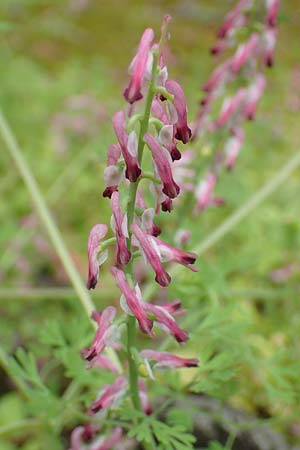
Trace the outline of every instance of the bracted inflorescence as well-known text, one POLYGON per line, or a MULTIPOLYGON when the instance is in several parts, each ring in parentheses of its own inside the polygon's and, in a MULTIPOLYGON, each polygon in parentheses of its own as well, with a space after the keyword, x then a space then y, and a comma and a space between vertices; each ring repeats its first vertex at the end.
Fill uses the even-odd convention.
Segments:
POLYGON ((263 23, 257 21, 257 3, 252 0, 240 0, 232 10, 226 16, 223 25, 217 34, 218 39, 215 45, 211 50, 212 55, 219 58, 228 50, 236 48, 234 54, 230 54, 224 61, 220 63, 203 86, 204 96, 200 103, 200 108, 195 121, 192 125, 193 140, 200 138, 215 151, 214 160, 207 173, 203 174, 194 191, 196 200, 195 213, 201 212, 209 206, 220 205, 224 203, 223 199, 216 197, 214 193, 216 183, 222 169, 231 170, 235 164, 244 142, 244 125, 247 120, 254 120, 258 104, 266 86, 265 68, 273 66, 277 31, 277 18, 279 7, 279 0, 265 0, 265 19, 263 23), (221 98, 224 99, 219 112, 215 118, 215 111, 221 98))
MULTIPOLYGON (((134 278, 135 264, 140 264, 140 256, 153 269, 155 281, 162 287, 169 286, 171 279, 166 264, 171 262, 180 264, 196 272, 196 255, 179 249, 158 238, 162 230, 154 223, 161 211, 171 211, 173 202, 180 194, 180 187, 176 180, 176 163, 181 157, 179 142, 186 144, 191 138, 191 131, 187 122, 187 110, 185 96, 182 88, 176 81, 169 79, 162 52, 167 36, 166 30, 170 17, 166 16, 163 22, 161 39, 158 44, 154 43, 154 31, 148 28, 143 34, 137 52, 130 66, 131 78, 128 86, 124 92, 124 97, 131 106, 114 114, 112 122, 116 140, 108 149, 107 166, 104 173, 106 186, 103 196, 109 198, 112 212, 111 227, 115 237, 104 241, 109 228, 104 224, 95 225, 91 230, 88 242, 89 272, 87 287, 94 290, 99 276, 99 267, 107 257, 107 246, 115 243, 115 264, 109 269, 120 292, 120 305, 127 317, 127 356, 122 373, 104 353, 106 348, 122 343, 122 328, 116 318, 116 308, 112 306, 93 313, 92 318, 97 323, 97 331, 90 347, 82 351, 83 358, 88 362, 88 369, 95 367, 109 370, 116 376, 112 384, 103 386, 87 412, 91 415, 112 411, 129 392, 134 408, 150 415, 152 408, 148 401, 145 381, 138 374, 139 370, 145 377, 145 367, 149 377, 153 379, 155 368, 197 367, 197 359, 189 359, 149 349, 139 352, 135 345, 136 323, 141 332, 148 337, 147 347, 153 344, 153 339, 161 332, 173 337, 179 344, 186 343, 189 334, 178 325, 176 318, 186 311, 180 311, 181 302, 177 300, 162 304, 153 304, 145 301, 138 280, 134 278), (142 113, 136 110, 144 102, 144 109, 142 113), (142 184, 148 186, 148 196, 142 188, 142 184)), ((72 441, 83 439, 83 428, 79 427, 77 432, 73 432, 72 441)), ((120 430, 116 428, 109 439, 121 438, 120 430)), ((104 439, 98 449, 106 448, 104 439)))

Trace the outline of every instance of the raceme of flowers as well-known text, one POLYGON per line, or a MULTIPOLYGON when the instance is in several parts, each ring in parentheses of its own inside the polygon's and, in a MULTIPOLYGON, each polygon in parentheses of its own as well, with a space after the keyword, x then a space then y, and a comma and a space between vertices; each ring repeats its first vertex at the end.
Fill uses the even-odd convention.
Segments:
POLYGON ((211 206, 224 204, 222 199, 215 197, 214 191, 220 171, 224 167, 231 171, 235 164, 244 142, 244 132, 243 127, 246 120, 254 120, 258 104, 264 92, 266 85, 265 68, 273 66, 277 31, 277 19, 279 7, 279 0, 265 0, 265 19, 264 24, 258 23, 254 17, 256 13, 255 2, 251 0, 240 0, 234 8, 228 13, 222 26, 217 34, 218 39, 211 52, 215 57, 219 58, 229 49, 236 47, 236 51, 217 66, 203 87, 204 95, 200 103, 200 108, 196 119, 192 125, 193 139, 205 136, 206 141, 221 134, 223 144, 217 143, 217 151, 214 163, 208 173, 202 178, 194 191, 196 199, 195 214, 211 206), (213 119, 211 115, 214 105, 221 97, 225 97, 217 118, 213 119), (236 92, 228 97, 227 91, 234 83, 238 86, 236 92), (244 36, 249 33, 247 40, 238 44, 240 36, 244 36))
MULTIPOLYGON (((152 343, 159 332, 170 336, 181 345, 188 340, 188 332, 180 327, 176 319, 186 312, 181 309, 181 302, 177 300, 162 304, 153 304, 145 301, 139 284, 133 277, 133 265, 142 257, 153 273, 153 277, 160 287, 167 287, 171 281, 167 263, 180 264, 193 271, 197 271, 195 265, 196 255, 173 246, 158 237, 162 232, 155 222, 155 217, 163 211, 171 211, 175 199, 180 195, 181 187, 175 180, 176 164, 182 155, 178 147, 179 142, 185 144, 191 140, 191 131, 187 122, 187 111, 185 95, 180 84, 169 78, 162 51, 166 38, 166 27, 171 17, 165 16, 162 28, 162 38, 158 44, 154 42, 154 31, 146 28, 141 38, 136 55, 129 68, 131 78, 123 96, 130 106, 115 113, 112 120, 115 140, 108 148, 106 169, 104 174, 106 185, 103 196, 109 198, 112 213, 110 225, 115 238, 105 239, 110 228, 105 224, 97 224, 91 230, 88 241, 89 271, 87 285, 88 289, 94 289, 99 279, 99 267, 107 260, 109 244, 115 244, 115 264, 109 269, 120 292, 120 306, 129 319, 134 318, 141 332, 149 337, 149 349, 144 349, 139 353, 137 349, 127 349, 129 374, 125 363, 122 373, 104 352, 107 347, 122 348, 122 331, 115 306, 108 306, 102 311, 94 311, 92 318, 97 323, 97 330, 90 347, 81 351, 89 369, 98 368, 109 370, 116 376, 110 385, 103 386, 87 412, 91 415, 105 414, 114 409, 127 394, 137 389, 139 401, 133 405, 148 414, 152 411, 147 395, 145 382, 142 376, 133 381, 130 365, 132 359, 143 376, 154 378, 156 370, 169 368, 198 367, 198 359, 186 358, 151 349, 152 343), (153 203, 147 204, 140 186, 142 182, 148 183, 153 203), (146 160, 146 152, 151 168, 147 173, 143 166, 143 159, 146 160), (144 113, 139 113, 140 102, 144 104, 144 113)), ((85 427, 77 427, 72 434, 72 449, 80 448, 80 442, 92 441, 89 449, 106 449, 117 439, 121 439, 122 433, 117 427, 108 438, 96 438, 96 430, 90 430, 88 439, 85 427)), ((188 235, 184 233, 178 238, 179 242, 186 242, 188 235)), ((135 333, 135 329, 128 329, 128 333, 135 333)))

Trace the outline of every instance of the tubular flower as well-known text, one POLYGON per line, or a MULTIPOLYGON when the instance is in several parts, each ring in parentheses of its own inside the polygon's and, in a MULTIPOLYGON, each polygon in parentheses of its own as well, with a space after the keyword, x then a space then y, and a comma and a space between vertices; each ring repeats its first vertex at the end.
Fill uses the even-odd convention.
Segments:
POLYGON ((202 88, 204 92, 210 93, 215 90, 223 84, 229 79, 231 75, 230 70, 229 70, 232 63, 232 58, 229 58, 222 64, 216 68, 209 79, 206 83, 202 88))
POLYGON ((122 436, 122 430, 120 427, 116 427, 111 435, 107 438, 101 437, 96 440, 89 449, 90 450, 110 450, 121 440, 122 436))
POLYGON ((75 428, 74 429, 71 434, 71 448, 68 450, 81 450, 82 448, 82 436, 84 432, 84 428, 83 426, 79 426, 75 428))
POLYGON ((277 30, 274 28, 269 28, 265 30, 263 37, 263 56, 264 62, 268 67, 272 67, 274 63, 274 53, 276 42, 276 38, 277 30))
POLYGON ((101 242, 107 233, 108 229, 107 225, 103 224, 97 224, 91 229, 88 240, 88 256, 89 266, 87 286, 88 289, 94 289, 97 283, 99 275, 99 265, 103 264, 107 258, 107 252, 105 251, 101 252, 101 242))
MULTIPOLYGON (((168 306, 160 306, 149 303, 144 302, 143 306, 145 311, 149 314, 153 315, 158 325, 169 334, 175 338, 179 343, 184 343, 188 338, 188 333, 180 328, 171 314, 168 310, 168 306)), ((171 307, 169 309, 172 309, 172 305, 171 307)))
POLYGON ((187 123, 187 112, 186 99, 183 91, 181 87, 178 83, 173 80, 168 80, 166 83, 166 88, 170 94, 174 95, 174 106, 177 113, 178 119, 175 125, 175 138, 182 141, 185 144, 190 140, 191 136, 191 131, 187 123))
POLYGON ((278 12, 279 8, 279 0, 266 0, 267 13, 266 24, 270 27, 276 27, 277 21, 278 12))
POLYGON ((106 188, 103 193, 103 197, 111 197, 112 193, 117 190, 119 185, 122 181, 124 177, 123 170, 117 163, 120 157, 121 153, 121 147, 117 144, 113 144, 108 147, 107 162, 107 166, 104 172, 104 176, 106 183, 106 188))
POLYGON ((246 116, 248 120, 253 120, 255 116, 258 103, 265 89, 266 85, 266 81, 265 76, 261 74, 257 74, 255 79, 253 83, 249 86, 246 92, 246 97, 245 116, 246 116))
POLYGON ((153 336, 152 329, 153 323, 146 315, 143 309, 141 302, 136 293, 129 285, 126 280, 124 272, 120 270, 115 267, 111 267, 111 272, 115 279, 116 284, 122 293, 126 301, 127 306, 131 312, 137 319, 142 332, 153 336))
POLYGON ((244 100, 246 92, 244 88, 240 88, 237 92, 234 97, 225 99, 223 103, 222 108, 220 114, 215 123, 216 129, 220 128, 226 124, 230 119, 240 108, 244 100))
POLYGON ((143 98, 141 91, 144 78, 147 70, 147 66, 151 45, 154 38, 154 33, 151 28, 147 28, 144 32, 141 38, 138 49, 137 53, 133 61, 133 68, 131 77, 130 82, 127 88, 125 89, 124 94, 125 99, 131 104, 143 98))
POLYGON ((148 415, 152 414, 153 411, 150 403, 148 398, 146 386, 145 382, 140 377, 138 381, 139 395, 140 399, 143 410, 146 415, 148 415))
POLYGON ((86 360, 91 361, 98 355, 103 351, 106 346, 111 344, 113 338, 116 333, 116 327, 111 324, 116 314, 116 309, 110 305, 109 307, 105 308, 102 313, 95 311, 92 314, 92 319, 96 321, 98 325, 97 331, 90 348, 82 351, 82 355, 86 360))
POLYGON ((218 33, 218 37, 222 39, 226 37, 231 30, 235 27, 240 18, 240 16, 244 9, 251 5, 252 1, 253 0, 240 0, 236 6, 226 15, 224 23, 222 27, 219 31, 218 33))
POLYGON ((231 68, 234 73, 237 73, 246 62, 246 61, 250 59, 257 48, 260 40, 258 33, 253 33, 248 41, 244 44, 240 44, 234 56, 232 61, 231 68))
POLYGON ((133 233, 138 242, 141 249, 146 259, 152 267, 156 275, 155 280, 163 287, 168 286, 171 280, 170 276, 165 270, 162 265, 160 257, 160 253, 156 244, 152 241, 153 237, 149 235, 143 233, 143 231, 139 228, 137 224, 132 224, 131 227, 133 233))
POLYGON ((131 255, 127 248, 126 239, 129 235, 128 236, 127 219, 127 214, 123 215, 120 208, 120 196, 118 192, 113 192, 111 199, 111 206, 113 214, 112 219, 112 227, 116 235, 117 241, 117 262, 122 265, 126 265, 129 262, 131 255))
POLYGON ((174 137, 174 127, 170 124, 168 125, 164 125, 161 129, 159 133, 158 139, 161 144, 167 149, 172 159, 172 161, 179 160, 181 159, 181 154, 177 147, 176 141, 174 137))
POLYGON ((97 367, 100 369, 106 369, 117 375, 119 372, 117 368, 114 364, 109 357, 103 354, 97 354, 89 363, 87 366, 87 370, 92 368, 97 367))
POLYGON ((125 128, 126 119, 125 121, 125 113, 122 111, 118 111, 113 118, 113 127, 117 138, 120 145, 123 156, 126 164, 126 168, 125 175, 131 182, 135 182, 141 174, 141 170, 138 162, 137 153, 137 145, 136 141, 135 134, 131 134, 129 137, 125 128))
POLYGON ((162 148, 152 135, 148 133, 144 135, 144 139, 148 146, 152 154, 154 162, 163 185, 162 192, 170 198, 173 199, 179 194, 180 190, 179 186, 176 183, 173 178, 171 167, 171 163, 169 159, 168 153, 162 148))
POLYGON ((99 396, 92 404, 90 408, 91 413, 96 413, 99 411, 115 405, 120 399, 124 394, 127 388, 127 380, 125 375, 121 375, 110 385, 105 385, 101 391, 99 396))
POLYGON ((153 244, 157 247, 160 257, 161 261, 166 262, 175 262, 179 264, 183 265, 193 271, 198 271, 198 268, 193 266, 197 258, 197 256, 195 253, 187 252, 181 250, 174 247, 155 237, 151 236, 150 238, 153 244))
POLYGON ((205 210, 208 206, 219 205, 224 203, 223 199, 214 196, 214 190, 217 180, 217 175, 213 172, 209 172, 203 180, 201 181, 196 189, 195 194, 197 202, 196 208, 196 212, 205 210))
POLYGON ((244 133, 242 128, 237 128, 239 129, 234 130, 233 135, 232 137, 228 139, 225 145, 224 149, 225 157, 226 157, 225 161, 225 165, 228 170, 231 170, 234 166, 238 155, 240 151, 243 144, 244 138, 244 133))
POLYGON ((161 352, 146 349, 140 353, 142 358, 146 360, 151 360, 156 362, 155 367, 179 368, 186 367, 198 367, 199 363, 197 359, 192 359, 182 358, 165 352, 161 352))

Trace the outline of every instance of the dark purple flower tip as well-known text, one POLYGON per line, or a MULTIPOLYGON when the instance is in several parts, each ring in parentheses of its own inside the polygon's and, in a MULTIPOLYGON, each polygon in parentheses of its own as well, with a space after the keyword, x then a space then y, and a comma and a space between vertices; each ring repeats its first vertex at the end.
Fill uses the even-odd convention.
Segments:
POLYGON ((91 229, 88 240, 88 253, 89 267, 87 285, 87 289, 94 289, 97 283, 99 275, 99 265, 105 261, 105 258, 100 261, 98 259, 98 251, 102 240, 107 233, 108 229, 107 225, 103 224, 97 224, 91 229))
POLYGON ((113 193, 114 192, 118 191, 118 186, 109 186, 108 188, 107 186, 103 192, 103 197, 106 197, 111 198, 111 197, 113 193))
POLYGON ((125 173, 126 178, 133 182, 137 181, 137 180, 141 174, 141 168, 136 165, 134 166, 129 168, 129 167, 126 168, 125 173))
POLYGON ((159 285, 163 287, 167 287, 170 284, 171 280, 171 276, 166 272, 162 273, 157 273, 155 279, 155 280, 159 285))
POLYGON ((185 144, 191 139, 192 135, 191 129, 187 126, 181 129, 177 129, 177 130, 175 134, 175 138, 181 141, 185 144))
POLYGON ((156 237, 160 235, 161 233, 161 228, 154 223, 153 222, 152 235, 156 237))
POLYGON ((164 200, 161 204, 162 211, 171 213, 173 207, 172 202, 172 201, 169 197, 169 199, 164 200))
POLYGON ((176 110, 178 118, 177 122, 175 125, 176 132, 175 133, 175 138, 182 141, 185 145, 191 138, 191 131, 187 123, 187 112, 186 99, 183 90, 179 84, 173 80, 168 80, 166 83, 166 88, 170 94, 174 95, 174 106, 176 110))
POLYGON ((171 157, 173 161, 178 160, 180 160, 182 155, 181 154, 177 147, 175 146, 173 146, 170 153, 171 155, 171 157))

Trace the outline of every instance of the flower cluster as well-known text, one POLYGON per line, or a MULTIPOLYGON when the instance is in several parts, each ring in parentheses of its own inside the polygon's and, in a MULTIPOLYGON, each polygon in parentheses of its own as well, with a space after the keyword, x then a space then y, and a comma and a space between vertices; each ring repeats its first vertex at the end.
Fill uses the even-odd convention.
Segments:
POLYGON ((200 108, 196 119, 192 126, 193 138, 201 137, 206 133, 210 134, 212 142, 217 135, 218 144, 216 159, 207 174, 203 176, 195 190, 196 204, 195 211, 200 212, 209 206, 223 204, 223 200, 215 197, 214 191, 218 176, 223 167, 229 170, 233 168, 244 141, 244 133, 243 126, 245 121, 254 119, 259 101, 266 87, 265 68, 273 66, 277 31, 277 18, 279 6, 279 0, 266 0, 266 16, 264 25, 254 22, 253 0, 240 0, 237 4, 227 15, 222 27, 217 33, 218 39, 216 44, 211 50, 212 54, 219 58, 226 50, 236 46, 236 51, 217 66, 203 87, 204 96, 200 103, 200 108), (213 118, 215 106, 221 97, 225 97, 219 113, 216 118, 213 118), (250 33, 246 41, 237 45, 240 36, 244 36, 250 29, 250 33), (237 86, 234 94, 229 97, 225 94, 232 87, 237 86), (220 139, 222 142, 220 150, 220 139))
MULTIPOLYGON (((97 224, 91 230, 88 241, 89 271, 87 285, 88 289, 94 289, 99 279, 99 266, 106 261, 109 244, 115 244, 115 264, 109 269, 120 292, 120 305, 127 317, 127 359, 122 370, 113 363, 104 352, 108 347, 123 349, 121 319, 116 319, 117 309, 110 305, 102 311, 94 311, 92 318, 97 323, 97 331, 90 347, 81 351, 89 369, 96 367, 110 371, 116 376, 112 384, 103 386, 89 409, 89 415, 104 414, 116 407, 129 391, 135 408, 149 414, 152 410, 147 395, 144 377, 154 378, 155 369, 164 368, 196 367, 199 361, 149 349, 139 350, 131 345, 137 323, 141 332, 151 340, 161 332, 173 337, 180 344, 186 343, 189 334, 178 325, 176 318, 186 312, 181 309, 181 302, 177 300, 162 304, 153 304, 145 301, 139 284, 134 278, 134 263, 141 255, 145 263, 153 269, 155 281, 162 287, 167 287, 172 280, 165 263, 178 263, 196 272, 196 255, 173 246, 158 237, 162 232, 155 222, 161 211, 171 211, 173 202, 180 194, 180 184, 175 181, 176 164, 181 157, 179 143, 186 144, 191 138, 191 131, 187 122, 187 110, 185 97, 182 87, 175 81, 169 78, 162 51, 167 35, 166 30, 170 17, 166 16, 163 23, 160 43, 154 43, 154 33, 152 29, 146 29, 141 38, 136 55, 130 65, 130 81, 124 92, 124 97, 129 104, 128 109, 115 112, 112 122, 116 140, 108 149, 107 164, 104 175, 106 184, 103 196, 109 198, 112 212, 111 227, 114 237, 104 240, 109 230, 106 224, 97 224), (142 182, 149 186, 149 194, 147 197, 141 187, 142 182), (140 103, 144 103, 144 113, 137 112, 140 103), (148 149, 148 162, 143 154, 148 149), (138 370, 141 376, 135 376, 138 370)), ((78 434, 74 432, 74 440, 82 439, 83 428, 79 428, 78 434)), ((120 433, 116 427, 110 439, 120 438, 120 433)), ((107 448, 104 440, 97 448, 93 443, 89 449, 107 448)))

